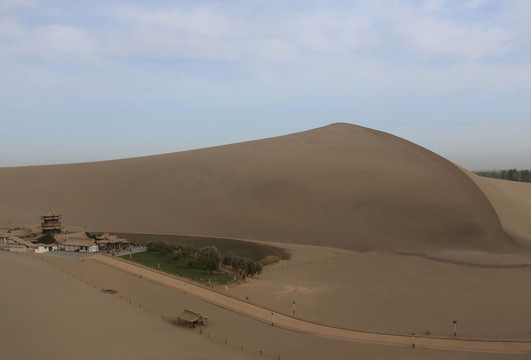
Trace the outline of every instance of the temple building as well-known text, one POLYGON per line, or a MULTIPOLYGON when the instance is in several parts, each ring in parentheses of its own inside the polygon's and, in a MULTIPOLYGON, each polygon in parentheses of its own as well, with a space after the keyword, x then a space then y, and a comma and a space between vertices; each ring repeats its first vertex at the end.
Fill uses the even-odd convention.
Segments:
POLYGON ((56 214, 51 210, 49 210, 45 215, 41 216, 42 221, 41 224, 41 229, 43 234, 57 234, 62 232, 61 219, 61 215, 56 214))
POLYGON ((125 239, 122 239, 115 235, 104 234, 97 237, 96 242, 99 247, 100 250, 117 250, 124 249, 129 246, 129 241, 125 239))
POLYGON ((77 233, 58 234, 54 235, 55 242, 60 250, 72 252, 85 252, 92 253, 98 251, 98 246, 95 239, 90 238, 83 232, 79 232, 77 233))

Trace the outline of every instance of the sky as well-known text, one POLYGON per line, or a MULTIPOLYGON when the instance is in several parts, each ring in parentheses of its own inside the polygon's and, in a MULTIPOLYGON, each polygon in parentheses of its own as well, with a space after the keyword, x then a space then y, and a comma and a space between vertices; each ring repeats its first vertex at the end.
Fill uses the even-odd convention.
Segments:
POLYGON ((470 170, 531 167, 531 0, 413 0, 329 1, 325 0, 119 1, 0 0, 0 167, 95 161, 180 151, 288 134, 342 121, 388 132, 419 144, 470 170))

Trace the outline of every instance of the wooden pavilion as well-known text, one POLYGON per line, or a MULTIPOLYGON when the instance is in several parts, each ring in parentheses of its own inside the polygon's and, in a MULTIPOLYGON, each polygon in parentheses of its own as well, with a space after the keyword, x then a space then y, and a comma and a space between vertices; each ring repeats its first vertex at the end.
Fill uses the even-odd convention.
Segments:
POLYGON ((41 229, 43 234, 57 234, 62 232, 61 219, 61 215, 55 213, 50 209, 46 214, 41 216, 42 221, 41 224, 41 229))

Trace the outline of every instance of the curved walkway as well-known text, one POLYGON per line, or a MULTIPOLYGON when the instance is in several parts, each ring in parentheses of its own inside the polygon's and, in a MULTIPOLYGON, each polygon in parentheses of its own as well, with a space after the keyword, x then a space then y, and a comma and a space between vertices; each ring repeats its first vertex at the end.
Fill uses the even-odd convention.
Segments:
POLYGON ((290 315, 265 306, 246 301, 208 287, 189 282, 183 279, 137 264, 132 263, 124 260, 101 255, 97 255, 91 258, 96 261, 169 287, 177 289, 208 302, 232 311, 278 327, 298 332, 350 341, 402 346, 412 346, 435 349, 466 351, 521 354, 526 353, 531 353, 531 341, 449 338, 440 337, 416 336, 401 334, 380 333, 356 330, 328 325, 290 315))

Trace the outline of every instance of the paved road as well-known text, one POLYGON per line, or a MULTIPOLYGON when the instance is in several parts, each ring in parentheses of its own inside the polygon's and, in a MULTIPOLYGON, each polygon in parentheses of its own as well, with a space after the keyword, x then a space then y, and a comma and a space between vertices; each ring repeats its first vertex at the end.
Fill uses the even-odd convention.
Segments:
POLYGON ((203 286, 188 282, 182 279, 139 265, 107 256, 98 255, 91 258, 91 259, 129 273, 138 275, 144 278, 166 286, 184 291, 188 294, 237 313, 247 316, 266 323, 271 323, 275 326, 303 333, 357 342, 372 343, 403 346, 412 346, 414 341, 416 347, 451 350, 502 353, 531 353, 531 341, 451 338, 421 336, 417 336, 413 339, 412 335, 368 332, 331 326, 283 313, 271 308, 236 298, 219 291, 203 286))

